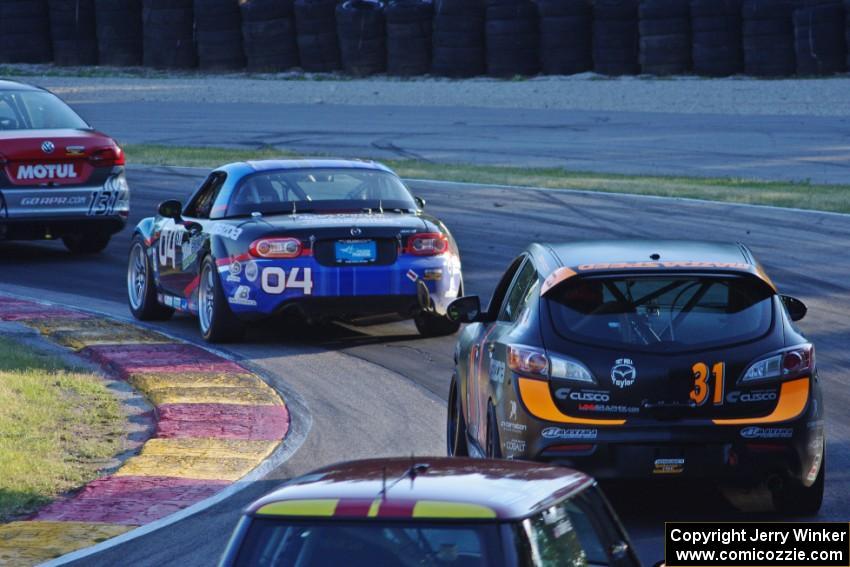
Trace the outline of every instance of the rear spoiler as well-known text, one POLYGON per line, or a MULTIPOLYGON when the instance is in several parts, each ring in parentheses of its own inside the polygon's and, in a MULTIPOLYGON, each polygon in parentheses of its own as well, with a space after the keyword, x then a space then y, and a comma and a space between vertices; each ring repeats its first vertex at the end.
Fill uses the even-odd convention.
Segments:
POLYGON ((777 292, 777 288, 760 266, 746 263, 698 262, 674 262, 630 262, 587 264, 580 265, 574 268, 562 267, 556 269, 545 279, 540 289, 540 295, 545 296, 570 278, 593 274, 633 274, 654 273, 658 274, 669 273, 695 273, 710 274, 714 273, 747 275, 752 276, 766 284, 773 292, 777 292))

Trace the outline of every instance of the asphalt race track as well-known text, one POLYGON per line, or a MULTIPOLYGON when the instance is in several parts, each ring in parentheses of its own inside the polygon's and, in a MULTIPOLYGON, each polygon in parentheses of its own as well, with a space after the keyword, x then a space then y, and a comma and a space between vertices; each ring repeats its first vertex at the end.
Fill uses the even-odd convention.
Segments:
MULTIPOLYGON (((457 237, 462 251, 467 292, 488 296, 503 268, 530 241, 565 241, 594 238, 686 238, 744 242, 750 245, 783 292, 800 297, 809 305, 809 315, 800 325, 816 345, 825 394, 828 442, 826 496, 820 520, 846 521, 850 500, 850 424, 848 420, 850 369, 850 294, 846 293, 850 274, 850 224, 847 216, 690 201, 570 192, 479 187, 419 182, 411 184, 414 192, 428 200, 428 210, 443 219, 457 237)), ((215 563, 243 505, 282 480, 336 460, 378 455, 444 452, 445 402, 451 370, 453 338, 420 340, 408 322, 363 329, 328 326, 306 333, 267 326, 252 333, 244 344, 228 346, 229 351, 254 363, 301 396, 309 408, 312 425, 300 450, 266 479, 199 514, 77 563, 81 565, 160 565, 205 566, 215 563)), ((100 256, 74 259, 58 243, 0 243, 0 291, 13 291, 33 297, 68 302, 126 316, 125 268, 129 228, 100 256)), ((661 535, 664 520, 734 520, 783 519, 764 512, 764 499, 758 494, 731 493, 731 498, 749 511, 738 512, 711 485, 617 485, 604 486, 628 529, 644 563, 652 565, 662 557, 661 535)), ((132 223, 154 211, 155 203, 168 197, 185 197, 203 177, 200 171, 132 168, 128 177, 134 192, 132 223)), ((169 332, 197 340, 195 321, 182 317, 160 326, 169 332)))
POLYGON ((573 170, 612 173, 739 177, 845 183, 848 175, 847 118, 830 116, 742 116, 731 114, 684 114, 653 112, 621 112, 550 109, 502 109, 467 107, 366 106, 322 104, 173 102, 91 102, 83 95, 70 95, 74 108, 91 122, 123 143, 156 143, 169 145, 258 147, 274 146, 306 154, 366 157, 376 159, 413 158, 440 162, 559 167, 573 170))

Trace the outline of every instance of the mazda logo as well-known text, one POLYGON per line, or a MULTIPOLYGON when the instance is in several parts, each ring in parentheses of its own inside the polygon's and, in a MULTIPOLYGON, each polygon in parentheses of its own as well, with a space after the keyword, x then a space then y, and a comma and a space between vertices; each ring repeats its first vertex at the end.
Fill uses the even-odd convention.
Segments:
POLYGON ((613 384, 621 389, 632 385, 636 381, 637 372, 632 360, 627 358, 624 358, 616 360, 614 365, 611 370, 611 379, 613 384))
POLYGON ((360 228, 354 227, 352 229, 351 227, 350 234, 353 236, 358 236, 362 234, 362 230, 360 228))
POLYGON ((52 153, 55 149, 55 146, 53 142, 49 141, 45 141, 41 144, 41 148, 44 153, 48 154, 52 153))

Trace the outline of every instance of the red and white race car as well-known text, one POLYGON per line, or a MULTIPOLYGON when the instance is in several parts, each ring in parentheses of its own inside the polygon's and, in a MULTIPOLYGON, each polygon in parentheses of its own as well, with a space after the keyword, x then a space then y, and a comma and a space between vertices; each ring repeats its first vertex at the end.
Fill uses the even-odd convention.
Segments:
POLYGON ((0 240, 32 240, 61 238, 70 251, 76 253, 94 253, 105 249, 112 234, 124 229, 129 213, 129 191, 124 172, 125 157, 122 150, 113 139, 95 130, 57 96, 41 88, 10 81, 0 81, 0 240))

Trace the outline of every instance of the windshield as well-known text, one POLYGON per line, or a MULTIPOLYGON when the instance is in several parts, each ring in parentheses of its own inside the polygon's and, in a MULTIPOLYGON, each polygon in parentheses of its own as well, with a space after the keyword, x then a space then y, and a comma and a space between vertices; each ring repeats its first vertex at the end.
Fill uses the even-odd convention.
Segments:
POLYGON ((89 125, 55 95, 42 91, 16 91, 0 91, 0 130, 60 129, 89 129, 89 125))
POLYGON ((300 212, 353 212, 387 210, 413 211, 417 209, 414 199, 399 178, 392 174, 383 171, 363 169, 322 168, 318 169, 303 169, 281 170, 260 173, 244 178, 232 195, 228 210, 228 216, 244 216, 258 211, 264 214, 300 212))
POLYGON ((668 277, 612 277, 570 280, 546 296, 555 330, 564 337, 607 346, 624 346, 653 351, 684 350, 732 344, 757 338, 768 332, 772 323, 772 291, 760 281, 751 277, 721 276, 672 276, 668 277))
POLYGON ((407 524, 383 522, 284 522, 276 520, 254 519, 251 523, 235 562, 236 567, 316 567, 342 564, 348 567, 370 567, 381 565, 420 567, 498 567, 502 565, 499 526, 495 524, 431 524, 425 523, 407 524))

